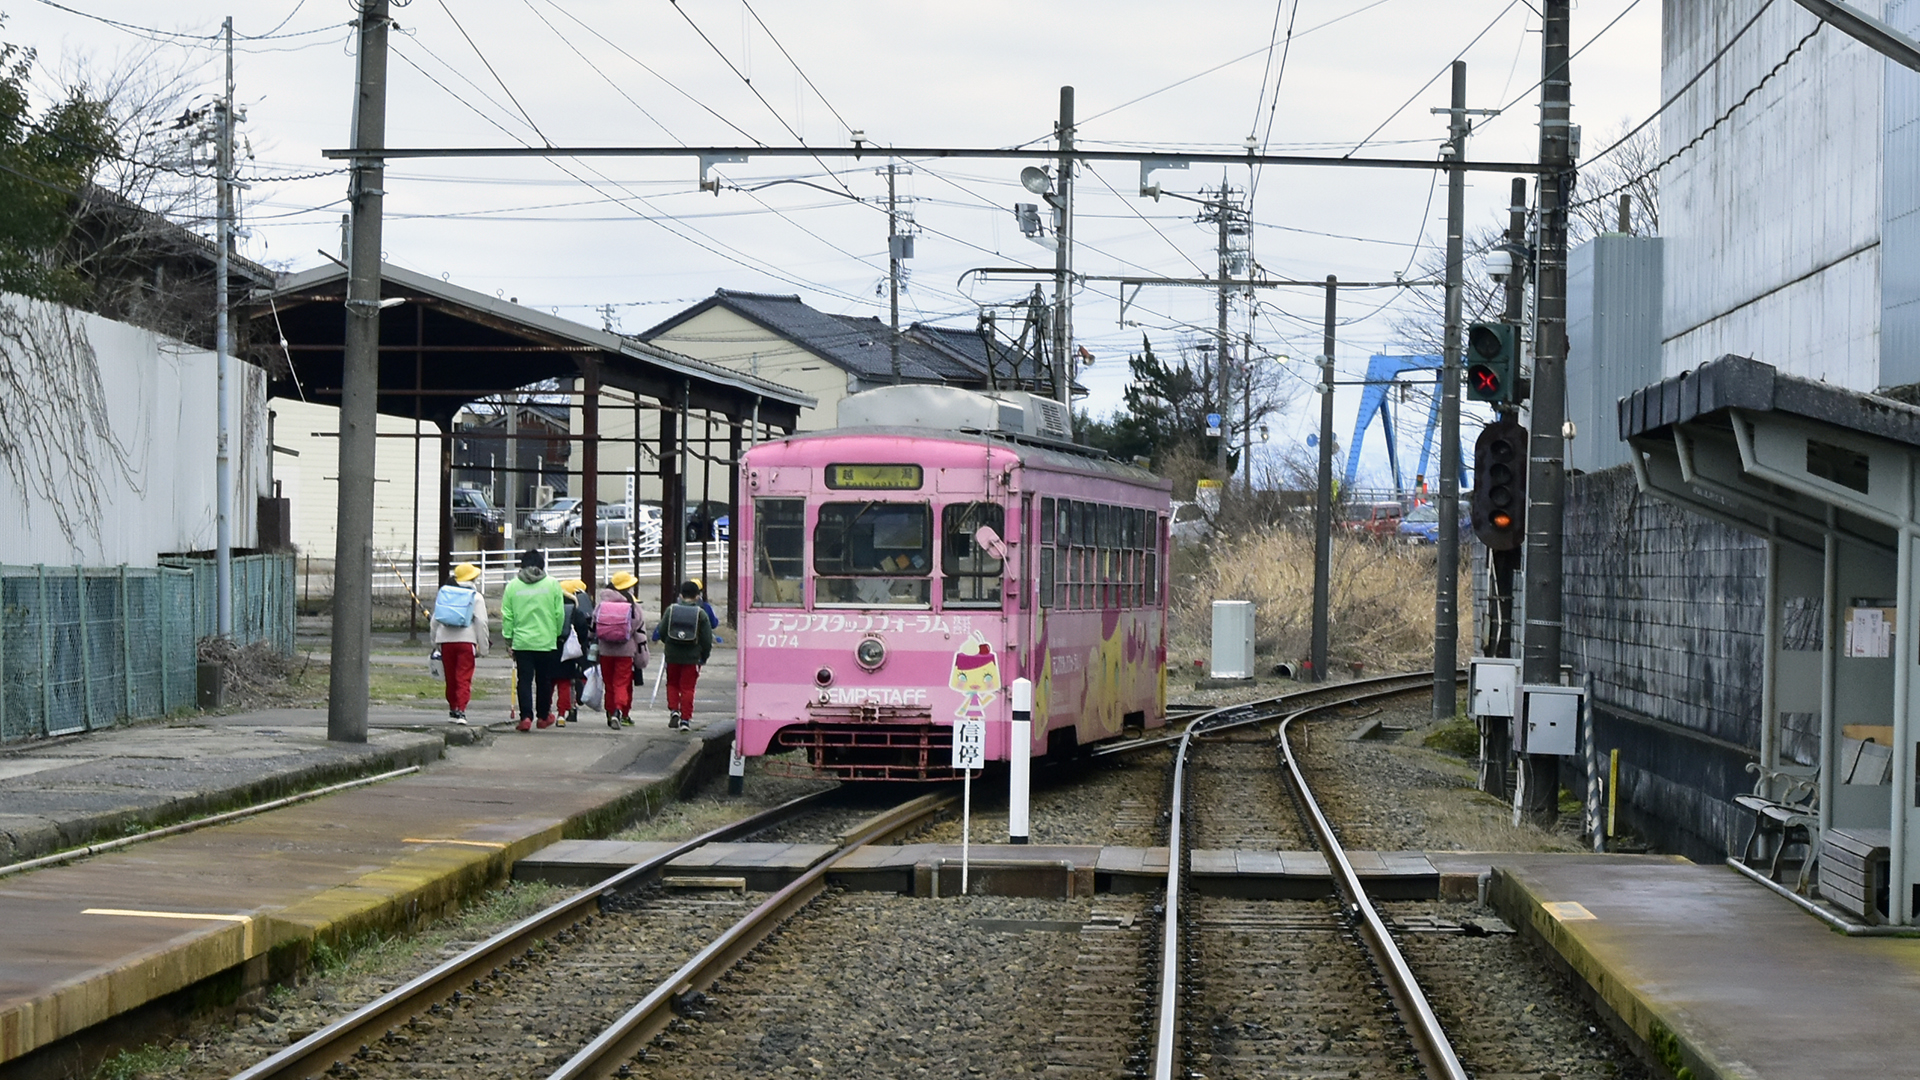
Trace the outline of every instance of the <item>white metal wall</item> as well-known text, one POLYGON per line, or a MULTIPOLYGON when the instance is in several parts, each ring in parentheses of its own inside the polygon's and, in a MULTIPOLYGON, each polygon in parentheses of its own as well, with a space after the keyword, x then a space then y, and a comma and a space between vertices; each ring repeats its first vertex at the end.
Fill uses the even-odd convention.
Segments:
MULTIPOLYGON (((1866 391, 1880 386, 1880 318, 1883 62, 1879 56, 1829 27, 1819 33, 1733 117, 1666 168, 1662 176, 1662 221, 1667 245, 1663 361, 1666 374, 1677 374, 1728 353, 1752 356, 1788 372, 1866 391)), ((1765 76, 1817 22, 1798 4, 1775 3, 1714 68, 1661 116, 1661 153, 1670 153, 1704 131, 1765 76)), ((1663 101, 1699 72, 1756 10, 1751 0, 1665 0, 1663 43, 1663 101)), ((1881 0, 1860 0, 1857 5, 1879 15, 1881 0)))
MULTIPOLYGON (((337 534, 339 451, 337 407, 275 397, 270 404, 276 415, 276 444, 298 451, 299 456, 275 455, 275 476, 289 502, 293 541, 302 554, 322 559, 333 558, 337 534)), ((413 552, 417 535, 419 551, 437 554, 439 542, 440 474, 439 426, 424 421, 416 470, 415 441, 411 437, 415 426, 412 420, 380 414, 377 421, 373 549, 379 553, 413 552), (418 486, 418 516, 415 512, 416 482, 418 486)), ((390 574, 391 570, 377 559, 376 575, 390 574)))
POLYGON ((1569 349, 1566 367, 1566 417, 1575 424, 1576 438, 1566 445, 1567 467, 1589 473, 1628 462, 1629 446, 1618 437, 1617 400, 1661 378, 1660 316, 1662 299, 1662 238, 1605 234, 1569 252, 1567 330, 1569 349))
MULTIPOLYGON (((0 471, 0 552, 7 563, 152 567, 161 553, 211 550, 215 542, 216 365, 214 355, 152 332, 52 304, 0 294, 0 304, 43 338, 56 332, 87 343, 96 361, 109 440, 91 437, 75 455, 50 461, 44 473, 30 474, 24 487, 11 468, 0 471), (70 535, 60 527, 50 502, 57 499, 67 504, 74 527, 70 535), (97 507, 86 497, 83 478, 90 478, 99 494, 97 507)), ((254 545, 258 496, 266 493, 265 377, 259 369, 236 360, 230 369, 230 413, 233 430, 233 543, 237 548, 254 545)), ((43 432, 24 430, 7 433, 20 440, 46 440, 43 432)), ((82 421, 76 414, 66 430, 71 434, 82 421)), ((19 344, 7 340, 0 349, 16 350, 19 344)))

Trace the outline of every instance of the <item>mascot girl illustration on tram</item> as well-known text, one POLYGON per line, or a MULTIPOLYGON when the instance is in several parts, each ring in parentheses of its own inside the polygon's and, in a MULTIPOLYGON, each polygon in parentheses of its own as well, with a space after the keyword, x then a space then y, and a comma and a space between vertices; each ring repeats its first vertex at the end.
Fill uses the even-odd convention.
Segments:
POLYGON ((1000 675, 996 658, 991 646, 979 632, 972 632, 955 655, 950 680, 950 687, 962 694, 962 701, 954 715, 961 720, 985 720, 987 707, 997 696, 1000 689, 1000 675))

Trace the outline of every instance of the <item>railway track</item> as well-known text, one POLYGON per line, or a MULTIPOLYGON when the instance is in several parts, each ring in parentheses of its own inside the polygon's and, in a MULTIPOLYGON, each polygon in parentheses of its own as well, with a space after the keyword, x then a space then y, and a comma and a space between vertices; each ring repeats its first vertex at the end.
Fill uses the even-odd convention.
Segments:
POLYGON ((667 863, 694 849, 779 828, 810 812, 838 813, 831 790, 803 797, 699 836, 540 911, 235 1076, 234 1080, 293 1080, 325 1074, 349 1078, 463 1076, 485 1073, 578 1077, 614 1075, 706 987, 825 888, 825 871, 851 850, 909 832, 955 801, 946 791, 919 796, 873 816, 841 836, 838 846, 793 883, 767 896, 672 898, 646 890, 667 863), (709 942, 695 952, 687 943, 709 942))
POLYGON ((1420 1067, 1431 1080, 1465 1080, 1466 1074, 1410 969, 1364 889, 1294 756, 1289 737, 1295 719, 1430 686, 1430 674, 1368 679, 1220 710, 1193 719, 1177 737, 1171 804, 1169 867, 1150 1076, 1162 1080, 1193 1070, 1210 1077, 1392 1075, 1420 1067), (1306 848, 1308 841, 1325 853, 1339 896, 1338 901, 1248 901, 1196 896, 1181 881, 1186 853, 1196 847, 1272 850, 1306 848), (1248 734, 1279 721, 1279 762, 1271 742, 1248 734))

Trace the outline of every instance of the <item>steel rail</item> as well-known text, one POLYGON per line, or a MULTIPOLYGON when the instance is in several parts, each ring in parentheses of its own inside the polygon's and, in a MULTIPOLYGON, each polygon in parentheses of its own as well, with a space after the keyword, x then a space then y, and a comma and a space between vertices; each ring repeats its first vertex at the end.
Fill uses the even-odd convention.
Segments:
POLYGON ((549 937, 599 909, 603 897, 643 885, 673 859, 708 844, 723 842, 753 833, 789 819, 834 795, 836 788, 802 796, 688 840, 654 858, 628 868, 521 921, 238 1074, 232 1080, 292 1080, 317 1075, 476 978, 529 949, 534 940, 549 937))
POLYGON ((956 801, 956 796, 944 792, 921 796, 873 818, 850 834, 843 834, 841 847, 818 860, 801 876, 777 892, 699 952, 552 1074, 547 1080, 581 1080, 613 1076, 671 1021, 675 1004, 689 994, 709 986, 826 888, 828 872, 854 850, 914 827, 956 801))
POLYGON ((1415 1048, 1431 1080, 1468 1080, 1468 1076, 1411 970, 1372 903, 1329 822, 1312 793, 1287 736, 1290 726, 1304 711, 1281 721, 1279 741, 1282 753, 1309 822, 1334 875, 1335 884, 1347 902, 1349 914, 1356 919, 1362 937, 1414 1041, 1415 1048))
MULTIPOLYGON (((1431 672, 1417 672, 1382 676, 1308 688, 1281 695, 1169 717, 1169 721, 1213 719, 1207 730, 1211 732, 1272 722, 1289 710, 1307 707, 1306 701, 1326 695, 1336 695, 1335 705, 1372 694, 1388 694, 1431 685, 1431 672), (1222 719, 1224 714, 1243 711, 1248 715, 1222 719), (1364 691, 1356 696, 1355 690, 1364 691)), ((1167 746, 1182 741, 1183 734, 1161 734, 1122 742, 1103 743, 1090 750, 1089 757, 1100 757, 1131 753, 1167 746)))
POLYGON ((1411 1034, 1430 1080, 1468 1080, 1464 1070, 1410 970, 1390 936, 1305 781, 1286 737, 1291 722, 1314 712, 1432 686, 1431 671, 1376 677, 1218 708, 1192 718, 1180 735, 1125 744, 1118 752, 1178 742, 1171 799, 1168 867, 1152 1080, 1173 1080, 1179 980, 1179 901, 1185 764, 1195 737, 1280 720, 1280 745, 1297 790, 1309 814, 1309 822, 1367 945, 1411 1034), (1340 693, 1331 700, 1308 703, 1297 700, 1340 693), (1292 711, 1273 708, 1283 704, 1293 706, 1292 711))

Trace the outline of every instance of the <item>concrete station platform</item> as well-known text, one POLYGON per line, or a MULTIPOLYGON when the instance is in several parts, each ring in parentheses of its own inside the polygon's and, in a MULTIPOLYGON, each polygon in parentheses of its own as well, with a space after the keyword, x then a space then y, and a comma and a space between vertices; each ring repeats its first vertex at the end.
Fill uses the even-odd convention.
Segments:
POLYGON ((116 837, 129 827, 235 807, 344 779, 421 763, 420 771, 201 829, 129 845, 68 863, 0 875, 0 1075, 66 1075, 81 1053, 73 1034, 110 1019, 129 1019, 156 1032, 193 1005, 222 1001, 296 968, 317 941, 405 929, 455 908, 470 895, 508 880, 514 861, 570 836, 600 835, 676 797, 701 773, 723 773, 731 734, 731 670, 713 675, 692 733, 667 731, 664 712, 636 701, 635 727, 613 731, 600 720, 529 733, 448 724, 444 711, 375 709, 366 745, 330 744, 320 710, 274 710, 127 727, 7 749, 0 757, 0 829, 15 836, 0 862, 19 863, 46 850, 116 837))
POLYGON ((1872 1080, 1920 1076, 1920 1027, 1911 1022, 1920 993, 1920 937, 1848 937, 1727 867, 1650 856, 1499 856, 1489 898, 1505 920, 1544 943, 1671 1072, 1700 1080, 1769 1079, 1872 1080))

